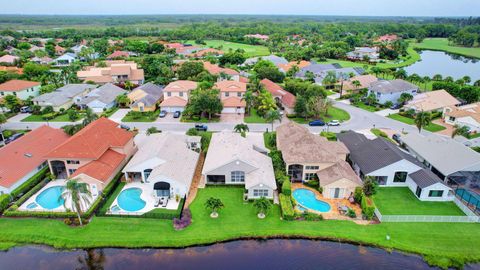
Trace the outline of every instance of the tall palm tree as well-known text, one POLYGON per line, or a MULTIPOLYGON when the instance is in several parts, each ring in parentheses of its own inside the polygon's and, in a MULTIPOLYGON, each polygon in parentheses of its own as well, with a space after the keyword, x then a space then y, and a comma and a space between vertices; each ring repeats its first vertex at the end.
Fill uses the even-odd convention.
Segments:
POLYGON ((260 218, 264 218, 270 209, 271 209, 272 205, 270 201, 264 197, 260 197, 262 198, 255 200, 255 201, 253 205, 257 210, 258 214, 256 215, 260 218))
POLYGON ((429 76, 425 76, 422 78, 424 83, 425 83, 425 91, 427 91, 427 87, 428 83, 432 80, 431 79, 429 76))
POLYGON ((468 84, 471 82, 471 77, 469 76, 465 76, 462 78, 465 83, 468 84))
POLYGON ((421 131, 421 129, 425 127, 431 123, 431 113, 422 111, 418 113, 417 114, 414 120, 415 124, 419 131, 420 133, 421 131))
POLYGON ((279 120, 281 123, 281 119, 282 117, 279 111, 277 110, 271 110, 267 112, 265 118, 267 121, 267 122, 271 123, 272 129, 271 131, 274 131, 273 125, 275 120, 279 120))
POLYGON ((255 96, 254 96, 252 91, 249 89, 244 95, 242 98, 242 100, 244 100, 246 104, 247 109, 247 113, 250 115, 251 108, 255 105, 254 104, 255 96))
POLYGON ((97 119, 98 119, 98 116, 93 112, 91 108, 87 108, 85 112, 85 117, 83 121, 83 125, 86 126, 97 119))
POLYGON ((71 209, 71 210, 76 212, 80 225, 83 225, 81 218, 82 211, 86 209, 88 204, 91 202, 92 197, 90 192, 88 189, 87 184, 78 182, 78 179, 72 179, 67 181, 65 188, 61 195, 64 200, 64 204, 65 208, 71 209), (68 202, 71 205, 67 206, 68 202))
POLYGON ((355 90, 359 90, 357 89, 361 87, 361 82, 358 80, 354 80, 353 82, 352 80, 352 84, 355 88, 355 90))

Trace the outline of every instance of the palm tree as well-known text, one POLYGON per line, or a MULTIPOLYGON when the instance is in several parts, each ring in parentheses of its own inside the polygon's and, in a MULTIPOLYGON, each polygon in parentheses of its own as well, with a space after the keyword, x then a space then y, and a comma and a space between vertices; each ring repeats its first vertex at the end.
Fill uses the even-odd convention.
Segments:
POLYGON ((435 74, 432 79, 435 81, 441 81, 443 78, 441 74, 435 74))
POLYGON ((81 218, 82 208, 86 209, 88 204, 91 202, 92 197, 90 191, 89 191, 86 183, 81 183, 76 179, 72 179, 67 181, 65 188, 61 195, 64 200, 64 204, 65 208, 71 209, 71 210, 76 212, 80 225, 83 225, 81 218), (66 207, 68 203, 70 203, 70 207, 66 207))
POLYGON ((359 90, 357 89, 361 87, 361 82, 358 80, 354 80, 353 82, 352 80, 352 84, 355 88, 355 90, 359 90))
POLYGON ((474 86, 475 86, 479 87, 480 85, 480 80, 476 80, 478 81, 475 81, 474 86))
POLYGON ((128 80, 124 82, 124 85, 125 89, 130 90, 133 88, 134 84, 128 80))
POLYGON ((430 83, 431 79, 429 76, 425 76, 422 78, 424 83, 425 83, 425 91, 427 91, 427 86, 429 81, 430 83))
POLYGON ((328 71, 326 76, 325 77, 322 82, 325 86, 330 86, 336 83, 337 81, 337 75, 335 71, 328 71))
POLYGON ((222 201, 218 198, 210 197, 205 203, 205 207, 206 209, 211 211, 210 217, 214 218, 218 217, 218 213, 217 211, 222 208, 224 208, 224 205, 222 201))
POLYGON ((255 201, 253 205, 257 210, 258 213, 257 216, 262 219, 265 218, 266 215, 270 209, 271 209, 272 205, 270 201, 264 197, 260 197, 262 198, 255 200, 255 201))
POLYGON ((123 94, 124 95, 120 95, 115 98, 115 100, 121 107, 125 107, 129 104, 130 104, 131 101, 127 95, 123 94))
POLYGON ((254 105, 255 96, 254 96, 252 91, 248 89, 242 98, 246 103, 247 111, 250 116, 250 111, 251 109, 254 105))
POLYGON ((460 135, 465 137, 468 136, 469 130, 470 129, 466 126, 463 126, 455 125, 453 130, 452 133, 451 138, 453 139, 455 136, 460 135))
POLYGON ((282 117, 279 111, 277 110, 271 110, 267 112, 265 118, 267 121, 267 122, 271 123, 272 128, 272 132, 274 130, 273 125, 273 124, 275 120, 279 120, 281 123, 281 119, 282 117))
POLYGON ((242 133, 242 134, 249 131, 249 128, 247 124, 240 123, 242 124, 238 124, 234 127, 234 131, 238 133, 242 133))
POLYGON ((414 120, 415 124, 419 131, 420 133, 421 131, 421 129, 425 127, 431 123, 431 114, 432 113, 420 111, 422 112, 417 113, 414 120))
POLYGON ((395 70, 394 77, 397 79, 405 79, 407 76, 407 72, 403 69, 402 68, 398 69, 396 72, 395 70))
POLYGON ((86 126, 97 119, 98 119, 98 116, 93 112, 91 108, 87 108, 85 112, 85 117, 83 121, 83 125, 86 126))
POLYGON ((471 82, 471 77, 469 76, 465 76, 462 78, 465 83, 467 84, 471 82))

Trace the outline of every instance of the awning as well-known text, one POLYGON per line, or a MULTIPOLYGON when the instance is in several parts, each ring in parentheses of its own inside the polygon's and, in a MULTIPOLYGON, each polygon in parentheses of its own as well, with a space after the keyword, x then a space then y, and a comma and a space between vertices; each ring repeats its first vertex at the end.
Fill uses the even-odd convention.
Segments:
POLYGON ((158 182, 154 184, 154 190, 169 190, 170 188, 170 184, 166 182, 158 182))

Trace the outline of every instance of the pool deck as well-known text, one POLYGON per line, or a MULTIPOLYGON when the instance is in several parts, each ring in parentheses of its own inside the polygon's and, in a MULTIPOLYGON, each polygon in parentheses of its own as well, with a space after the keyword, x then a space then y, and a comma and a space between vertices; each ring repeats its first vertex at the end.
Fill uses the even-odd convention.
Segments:
MULTIPOLYGON (((130 182, 126 184, 120 193, 127 189, 134 188, 138 188, 142 190, 140 197, 146 204, 144 208, 140 210, 136 211, 127 211, 123 210, 113 212, 109 210, 108 212, 109 214, 132 215, 141 215, 155 209, 161 209, 174 210, 178 209, 179 203, 174 198, 169 200, 166 207, 155 207, 157 200, 154 194, 153 183, 130 182)), ((111 208, 116 205, 121 209, 120 205, 118 203, 118 195, 110 207, 111 208)))
POLYGON ((361 208, 359 205, 350 203, 348 199, 334 199, 326 198, 317 190, 313 188, 307 186, 301 183, 292 183, 292 192, 298 189, 307 189, 311 191, 315 194, 316 199, 329 203, 331 207, 330 211, 326 212, 320 212, 312 210, 308 210, 314 213, 321 214, 324 219, 341 220, 346 220, 361 221, 361 208), (346 206, 354 210, 357 215, 357 218, 351 218, 347 216, 340 213, 338 209, 340 205, 346 206))

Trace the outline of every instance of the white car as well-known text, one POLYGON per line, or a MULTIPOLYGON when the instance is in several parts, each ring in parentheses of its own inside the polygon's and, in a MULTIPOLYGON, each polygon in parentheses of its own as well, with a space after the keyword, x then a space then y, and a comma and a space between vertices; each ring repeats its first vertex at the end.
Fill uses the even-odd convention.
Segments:
POLYGON ((339 126, 340 124, 341 123, 337 120, 332 120, 326 124, 329 126, 339 126))

